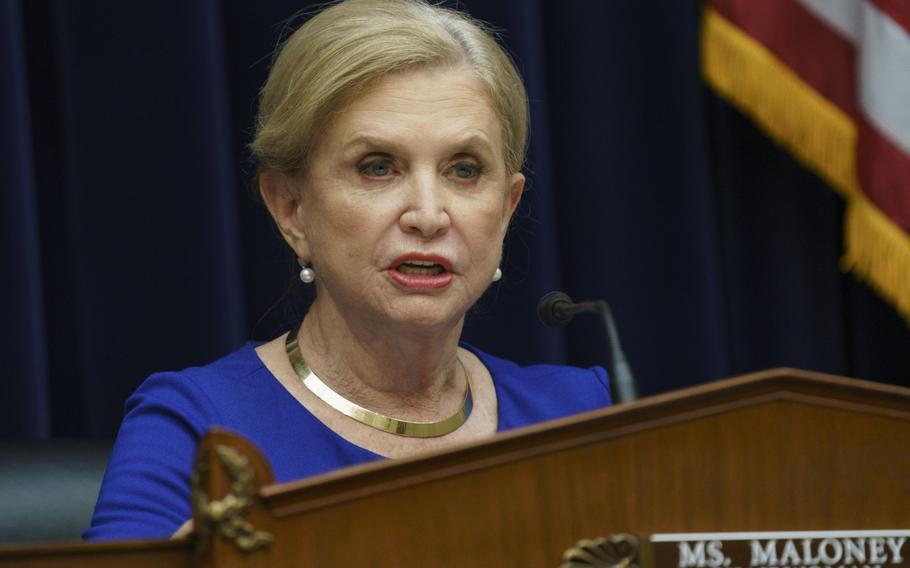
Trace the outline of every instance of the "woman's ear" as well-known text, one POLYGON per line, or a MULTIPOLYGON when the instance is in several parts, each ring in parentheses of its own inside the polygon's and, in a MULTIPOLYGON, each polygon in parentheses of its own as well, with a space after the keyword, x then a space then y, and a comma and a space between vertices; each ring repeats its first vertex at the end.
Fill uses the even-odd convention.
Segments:
POLYGON ((297 257, 306 261, 310 260, 309 248, 302 216, 301 189, 299 180, 293 176, 284 172, 273 170, 268 170, 260 173, 258 177, 260 192, 267 208, 285 240, 294 251, 297 257))
POLYGON ((526 178, 522 173, 515 173, 511 176, 510 185, 508 207, 508 220, 512 217, 517 208, 524 190, 526 178))

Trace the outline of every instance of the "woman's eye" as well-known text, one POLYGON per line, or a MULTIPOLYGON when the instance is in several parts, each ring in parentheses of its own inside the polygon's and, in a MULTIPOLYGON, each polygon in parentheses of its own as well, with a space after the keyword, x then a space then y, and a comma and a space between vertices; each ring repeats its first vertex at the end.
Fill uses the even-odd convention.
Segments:
POLYGON ((372 177, 380 178, 390 175, 392 171, 392 166, 389 160, 382 159, 377 160, 373 160, 360 165, 358 168, 359 173, 372 177))
POLYGON ((455 177, 466 180, 475 178, 480 174, 481 168, 479 165, 470 163, 458 163, 451 169, 455 177))

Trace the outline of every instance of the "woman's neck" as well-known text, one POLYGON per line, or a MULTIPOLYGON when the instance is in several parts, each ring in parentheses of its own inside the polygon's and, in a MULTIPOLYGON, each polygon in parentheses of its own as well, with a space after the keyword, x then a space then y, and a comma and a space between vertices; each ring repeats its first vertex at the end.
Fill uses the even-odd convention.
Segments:
POLYGON ((463 320, 459 320, 454 325, 415 329, 405 326, 378 325, 346 317, 330 302, 316 300, 301 326, 299 337, 302 352, 313 370, 336 392, 374 410, 411 415, 411 419, 434 419, 441 412, 451 410, 452 401, 465 389, 465 378, 458 372, 457 351, 463 320))

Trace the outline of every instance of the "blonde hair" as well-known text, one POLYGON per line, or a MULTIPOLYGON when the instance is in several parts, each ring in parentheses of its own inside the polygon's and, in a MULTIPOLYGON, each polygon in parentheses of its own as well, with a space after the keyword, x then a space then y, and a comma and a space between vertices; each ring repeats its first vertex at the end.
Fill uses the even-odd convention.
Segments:
POLYGON ((330 117, 375 81, 389 74, 425 67, 466 65, 486 89, 492 108, 501 122, 506 166, 513 173, 521 170, 526 152, 528 121, 527 95, 520 76, 511 59, 482 24, 457 11, 429 4, 422 0, 346 0, 324 9, 292 34, 280 48, 260 97, 255 136, 251 149, 258 162, 258 170, 306 171, 308 154, 330 117))

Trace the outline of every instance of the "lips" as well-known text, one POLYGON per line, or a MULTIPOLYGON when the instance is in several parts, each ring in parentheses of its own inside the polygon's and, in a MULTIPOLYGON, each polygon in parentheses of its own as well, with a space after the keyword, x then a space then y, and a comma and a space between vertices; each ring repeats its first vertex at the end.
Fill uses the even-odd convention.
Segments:
POLYGON ((443 288, 449 285, 453 278, 451 263, 441 256, 412 253, 398 257, 392 263, 387 271, 392 280, 402 287, 409 289, 436 289, 443 288))

